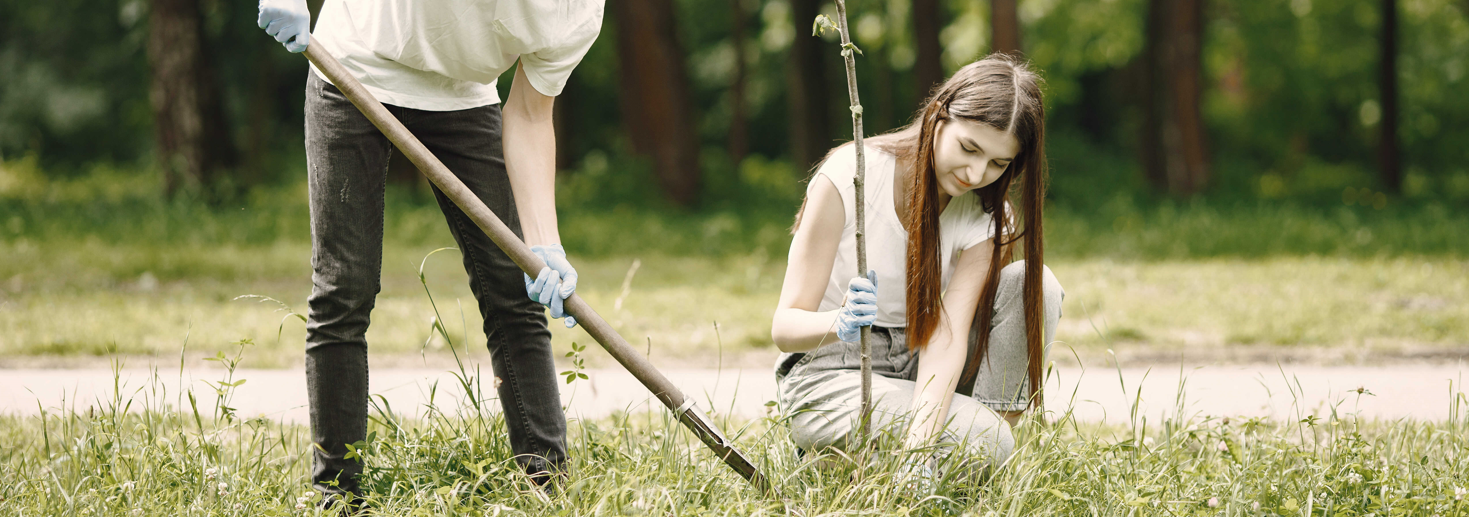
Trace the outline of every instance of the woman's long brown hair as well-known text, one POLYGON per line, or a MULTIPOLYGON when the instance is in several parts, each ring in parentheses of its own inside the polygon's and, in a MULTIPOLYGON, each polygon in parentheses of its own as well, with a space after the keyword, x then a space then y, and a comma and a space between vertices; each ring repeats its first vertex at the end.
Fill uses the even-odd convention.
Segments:
POLYGON ((1047 168, 1044 153, 1044 109, 1040 88, 1041 79, 1021 60, 1005 54, 994 54, 960 69, 932 93, 911 125, 868 140, 874 146, 899 156, 901 162, 912 163, 915 170, 909 179, 905 220, 908 231, 906 310, 908 347, 914 352, 928 345, 943 314, 939 222, 940 211, 934 159, 934 143, 940 121, 959 119, 985 124, 1014 135, 1021 149, 1009 167, 994 183, 976 190, 984 210, 992 215, 995 245, 973 323, 976 337, 967 365, 960 378, 960 389, 974 381, 988 347, 1001 268, 1014 260, 1014 244, 1023 237, 1025 264, 1023 296, 1030 392, 1038 405, 1041 400, 1043 333, 1042 287, 1043 247, 1042 212, 1047 168), (1022 230, 1018 231, 1009 210, 1010 204, 1020 205, 1022 230), (1007 198, 1018 197, 1018 203, 1007 203, 1007 198), (1019 192, 1011 190, 1018 178, 1019 192))

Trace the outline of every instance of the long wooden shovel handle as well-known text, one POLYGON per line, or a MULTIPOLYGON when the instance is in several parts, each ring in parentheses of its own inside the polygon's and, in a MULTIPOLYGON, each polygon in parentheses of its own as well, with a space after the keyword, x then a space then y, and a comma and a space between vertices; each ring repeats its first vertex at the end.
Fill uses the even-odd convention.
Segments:
MULTIPOLYGON (((464 212, 527 274, 535 275, 547 265, 408 130, 393 116, 332 56, 317 45, 310 45, 304 54, 421 172, 464 212)), ((768 489, 766 479, 750 461, 723 436, 703 412, 646 359, 642 356, 578 295, 574 294, 564 301, 564 308, 604 349, 679 417, 680 421, 691 430, 724 461, 757 487, 768 489)))

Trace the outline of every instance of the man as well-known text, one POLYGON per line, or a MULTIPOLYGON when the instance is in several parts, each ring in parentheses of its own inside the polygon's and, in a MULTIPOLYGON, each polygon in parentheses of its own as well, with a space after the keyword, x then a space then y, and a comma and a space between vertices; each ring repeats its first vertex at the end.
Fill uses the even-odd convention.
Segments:
MULTIPOLYGON (((565 424, 542 304, 550 305, 553 317, 562 318, 562 301, 574 292, 577 277, 560 244, 554 201, 555 144, 551 113, 554 99, 600 32, 604 0, 325 0, 313 38, 305 0, 260 0, 258 24, 293 53, 315 44, 332 55, 549 265, 533 282, 458 208, 435 187, 434 192, 460 250, 481 313, 512 448, 523 468, 540 483, 566 467, 565 424), (518 61, 519 65, 502 110, 495 80, 518 61)), ((358 491, 359 461, 344 459, 346 445, 365 439, 368 388, 366 332, 380 281, 385 175, 393 145, 314 67, 306 82, 305 127, 313 248, 313 290, 309 300, 306 363, 313 440, 317 445, 312 473, 314 487, 331 498, 358 491)))

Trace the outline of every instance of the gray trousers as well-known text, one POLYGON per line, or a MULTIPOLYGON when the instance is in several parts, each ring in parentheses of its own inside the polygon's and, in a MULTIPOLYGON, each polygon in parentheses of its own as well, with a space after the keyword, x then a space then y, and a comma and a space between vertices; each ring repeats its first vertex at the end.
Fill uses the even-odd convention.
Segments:
MULTIPOLYGON (((333 86, 308 72, 305 105, 305 127, 312 236, 313 291, 310 296, 305 361, 313 443, 312 483, 322 492, 358 491, 359 461, 345 458, 346 446, 366 438, 368 395, 367 343, 365 337, 380 284, 386 172, 393 145, 333 86)), ((566 468, 565 420, 543 307, 527 297, 520 269, 456 206, 435 187, 435 196, 458 246, 481 315, 511 448, 525 471, 534 474, 566 468)), ((403 124, 518 236, 522 236, 503 156, 500 106, 494 105, 457 111, 435 112, 384 105, 403 124)))
MULTIPOLYGON (((1023 303, 1024 262, 1020 260, 1001 269, 989 345, 972 388, 973 397, 956 394, 951 402, 941 442, 961 444, 968 454, 988 459, 988 465, 997 465, 1010 455, 1015 445, 1011 430, 997 411, 1020 411, 1028 408, 1030 396, 1023 303)), ((780 405, 788 413, 793 440, 803 450, 814 451, 827 447, 843 448, 857 426, 861 411, 860 344, 841 342, 829 344, 807 354, 784 354, 777 368, 780 405)), ((905 329, 874 327, 871 334, 872 364, 873 429, 903 438, 912 419, 910 412, 916 385, 918 357, 908 351, 905 329)), ((1044 327, 1047 349, 1054 336, 1065 292, 1048 268, 1043 268, 1044 327)), ((978 334, 976 328, 970 335, 971 344, 978 334)))

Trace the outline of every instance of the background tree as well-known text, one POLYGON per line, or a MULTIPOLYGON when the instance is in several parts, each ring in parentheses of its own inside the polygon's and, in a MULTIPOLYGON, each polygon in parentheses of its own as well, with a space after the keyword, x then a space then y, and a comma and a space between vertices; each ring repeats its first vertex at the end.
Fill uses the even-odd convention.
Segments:
POLYGON ((728 148, 731 160, 735 164, 741 163, 749 150, 748 137, 748 114, 746 104, 746 78, 747 74, 746 35, 746 28, 748 13, 744 6, 744 0, 730 0, 731 12, 731 44, 734 50, 734 74, 730 88, 731 120, 729 129, 728 148))
POLYGON ((152 0, 148 52, 152 68, 152 77, 149 96, 153 110, 157 161, 164 174, 165 194, 173 196, 182 188, 211 186, 224 169, 233 165, 235 155, 220 99, 219 87, 210 64, 206 58, 208 45, 203 35, 202 19, 198 0, 152 0))
POLYGON ((700 192, 699 147, 690 102, 688 78, 683 62, 685 55, 677 36, 673 0, 611 1, 617 27, 620 71, 622 120, 635 152, 652 158, 655 172, 661 186, 669 200, 680 206, 691 207, 697 202, 700 192))
POLYGON ((786 67, 788 84, 787 93, 791 134, 791 153, 794 164, 804 171, 823 158, 832 145, 829 115, 827 106, 830 93, 826 79, 824 53, 821 40, 807 36, 811 23, 819 12, 820 0, 791 0, 791 18, 796 33, 791 45, 786 67))
POLYGON ((1155 188, 1179 196, 1188 196, 1200 192, 1208 183, 1209 175, 1205 130, 1201 110, 1202 78, 1203 0, 1151 0, 1149 4, 1144 57, 1146 81, 1143 88, 1144 118, 1141 142, 1145 175, 1155 188))
POLYGON ((940 42, 940 32, 943 26, 941 19, 939 0, 912 0, 912 9, 914 37, 916 50, 916 56, 913 67, 914 79, 919 99, 926 98, 933 88, 945 79, 941 58, 942 50, 940 42))
POLYGON ((1017 0, 991 0, 991 50, 995 52, 1006 52, 1018 54, 1022 50, 1021 43, 1020 24, 1018 19, 1017 6, 1017 0))
POLYGON ((1398 136, 1399 111, 1398 105, 1397 50, 1397 0, 1382 0, 1382 11, 1380 40, 1379 81, 1379 91, 1381 107, 1381 122, 1379 137, 1379 171, 1383 187, 1387 192, 1401 193, 1402 181, 1400 167, 1398 136))

